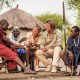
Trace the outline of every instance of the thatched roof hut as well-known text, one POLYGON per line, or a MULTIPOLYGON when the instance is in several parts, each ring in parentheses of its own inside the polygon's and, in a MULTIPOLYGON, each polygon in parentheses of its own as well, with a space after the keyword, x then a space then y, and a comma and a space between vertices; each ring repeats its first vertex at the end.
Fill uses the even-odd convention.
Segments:
POLYGON ((13 28, 13 27, 17 26, 22 29, 33 29, 33 27, 36 27, 34 26, 39 25, 43 30, 43 23, 31 15, 22 10, 18 9, 18 5, 17 7, 10 10, 6 12, 1 15, 0 16, 0 21, 2 19, 6 19, 9 23, 9 29, 13 28))

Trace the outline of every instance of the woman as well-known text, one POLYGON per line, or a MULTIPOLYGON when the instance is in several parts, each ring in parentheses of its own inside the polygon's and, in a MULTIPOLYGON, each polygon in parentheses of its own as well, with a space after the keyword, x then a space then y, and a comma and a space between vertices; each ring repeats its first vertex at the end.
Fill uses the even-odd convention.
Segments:
POLYGON ((35 71, 39 71, 39 61, 35 54, 36 50, 39 49, 40 45, 41 35, 41 30, 40 26, 37 25, 37 26, 33 28, 32 32, 28 33, 26 37, 27 39, 25 42, 26 47, 27 51, 28 55, 29 53, 29 59, 30 57, 29 61, 31 65, 30 67, 33 71, 34 69, 34 65, 33 62, 34 64, 33 60, 34 62, 34 57, 35 59, 36 63, 35 61, 36 66, 35 67, 35 71), (33 63, 31 63, 32 61, 33 63), (32 66, 32 67, 31 68, 31 66, 32 66))

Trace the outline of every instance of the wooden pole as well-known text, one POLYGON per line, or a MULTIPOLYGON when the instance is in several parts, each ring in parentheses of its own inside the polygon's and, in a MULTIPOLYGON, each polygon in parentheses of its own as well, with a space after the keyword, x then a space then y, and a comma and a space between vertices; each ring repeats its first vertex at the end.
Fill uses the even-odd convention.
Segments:
POLYGON ((63 3, 63 25, 64 37, 65 47, 66 49, 66 25, 65 14, 65 9, 64 0, 63 3))
MULTIPOLYGON (((66 50, 66 26, 65 13, 65 9, 64 0, 62 4, 63 10, 63 35, 64 33, 63 37, 64 35, 64 40, 65 48, 66 50)), ((67 71, 67 64, 66 66, 66 73, 67 71)))

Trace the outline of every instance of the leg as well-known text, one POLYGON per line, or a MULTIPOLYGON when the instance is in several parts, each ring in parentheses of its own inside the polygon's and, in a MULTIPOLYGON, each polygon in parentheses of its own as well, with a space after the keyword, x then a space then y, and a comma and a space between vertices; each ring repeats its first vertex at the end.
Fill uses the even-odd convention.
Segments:
POLYGON ((52 71, 50 72, 57 72, 57 67, 59 66, 59 62, 60 58, 61 48, 59 47, 55 47, 54 49, 53 56, 52 67, 52 71))
POLYGON ((0 56, 1 56, 8 60, 12 60, 16 62, 19 66, 23 68, 25 73, 36 73, 34 72, 25 66, 24 65, 23 63, 17 55, 16 53, 9 49, 10 48, 5 47, 5 48, 0 50, 0 56))
MULTIPOLYGON (((41 51, 43 50, 37 50, 36 53, 37 58, 45 65, 46 65, 46 66, 50 64, 48 60, 44 54, 45 53, 41 51)), ((46 52, 46 54, 47 54, 47 53, 46 52)))
POLYGON ((34 71, 34 57, 32 57, 31 62, 31 68, 30 69, 34 71))
POLYGON ((18 58, 13 60, 17 63, 17 64, 23 68, 25 74, 26 73, 30 73, 28 74, 32 73, 30 74, 35 74, 35 72, 31 70, 27 67, 25 67, 21 60, 18 58))
POLYGON ((30 66, 30 61, 31 63, 30 59, 31 61, 31 56, 32 54, 29 48, 26 48, 26 52, 27 50, 26 55, 26 65, 30 66))
POLYGON ((26 66, 29 66, 29 55, 28 50, 22 49, 23 50, 23 54, 21 54, 21 59, 23 63, 26 62, 26 66))
POLYGON ((36 55, 35 60, 36 67, 37 65, 39 68, 39 60, 36 55))
POLYGON ((24 54, 26 55, 25 62, 26 60, 26 66, 29 66, 29 53, 24 54))
MULTIPOLYGON (((24 64, 25 63, 26 55, 24 52, 22 55, 21 53, 21 60, 24 64)), ((22 72, 25 70, 21 69, 22 72)))
POLYGON ((34 56, 34 50, 30 50, 30 69, 34 71, 34 58, 35 54, 34 56))
POLYGON ((60 56, 62 59, 65 65, 67 65, 70 69, 71 71, 72 67, 67 61, 67 54, 66 56, 67 52, 66 51, 62 51, 61 56, 60 56))
POLYGON ((51 71, 51 63, 52 62, 48 61, 48 58, 52 55, 53 49, 48 49, 46 53, 42 52, 42 50, 38 50, 36 53, 36 55, 41 62, 45 65, 47 66, 46 72, 47 71, 51 71))
POLYGON ((39 71, 39 58, 38 60, 37 56, 35 56, 35 71, 39 71))

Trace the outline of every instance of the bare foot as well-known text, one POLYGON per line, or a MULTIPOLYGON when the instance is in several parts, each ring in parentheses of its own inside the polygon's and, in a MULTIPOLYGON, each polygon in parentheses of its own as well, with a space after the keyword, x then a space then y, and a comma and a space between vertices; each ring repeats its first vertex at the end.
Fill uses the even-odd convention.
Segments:
POLYGON ((33 71, 27 67, 26 68, 24 71, 24 74, 37 74, 35 73, 37 72, 33 71))

